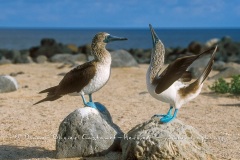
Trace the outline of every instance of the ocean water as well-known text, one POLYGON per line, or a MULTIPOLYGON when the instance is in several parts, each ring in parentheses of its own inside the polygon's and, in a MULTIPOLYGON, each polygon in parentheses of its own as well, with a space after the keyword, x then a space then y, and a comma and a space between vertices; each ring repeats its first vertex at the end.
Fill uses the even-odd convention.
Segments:
MULTIPOLYGON (((74 44, 78 46, 90 43, 94 35, 99 32, 107 32, 115 36, 124 37, 128 38, 128 41, 117 42, 109 43, 106 48, 113 49, 121 49, 140 48, 147 49, 152 47, 152 43, 151 36, 149 29, 86 29, 12 29, 2 28, 0 31, 0 49, 29 49, 30 47, 39 45, 42 38, 54 38, 57 42, 65 44, 74 44)), ((225 36, 229 36, 235 41, 240 41, 240 29, 154 29, 166 47, 186 47, 192 41, 198 41, 204 43, 208 40, 214 38, 220 39, 225 36)))

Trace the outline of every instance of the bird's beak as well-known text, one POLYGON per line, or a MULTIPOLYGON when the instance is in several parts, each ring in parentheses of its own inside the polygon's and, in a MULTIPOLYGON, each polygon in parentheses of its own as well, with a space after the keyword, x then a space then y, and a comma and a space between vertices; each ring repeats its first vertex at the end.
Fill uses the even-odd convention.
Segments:
POLYGON ((159 40, 159 39, 153 28, 151 24, 149 24, 149 25, 151 32, 153 45, 154 47, 156 44, 159 40))
POLYGON ((104 41, 106 43, 114 41, 118 41, 127 40, 129 39, 122 37, 118 37, 110 35, 108 35, 104 41))

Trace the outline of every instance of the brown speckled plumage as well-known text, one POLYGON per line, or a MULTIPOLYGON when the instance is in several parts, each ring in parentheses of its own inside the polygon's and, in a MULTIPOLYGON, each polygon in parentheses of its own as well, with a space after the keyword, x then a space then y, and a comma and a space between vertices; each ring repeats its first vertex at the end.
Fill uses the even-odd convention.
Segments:
POLYGON ((153 44, 154 48, 152 49, 152 53, 150 65, 151 65, 150 72, 150 79, 151 83, 153 83, 155 78, 158 77, 160 71, 164 64, 165 53, 165 49, 163 43, 154 35, 156 34, 154 30, 150 26, 151 30, 152 36, 154 40, 153 39, 154 46, 153 44))
POLYGON ((106 48, 106 43, 103 42, 105 38, 108 33, 102 32, 99 33, 93 38, 91 46, 93 55, 96 61, 104 61, 105 59, 110 57, 111 59, 110 53, 106 50, 105 46, 106 48))

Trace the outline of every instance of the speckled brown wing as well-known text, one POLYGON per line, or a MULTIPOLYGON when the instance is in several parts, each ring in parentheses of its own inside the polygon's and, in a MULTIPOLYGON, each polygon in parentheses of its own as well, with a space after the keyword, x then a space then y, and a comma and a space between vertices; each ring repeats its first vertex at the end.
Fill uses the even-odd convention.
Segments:
POLYGON ((96 62, 92 61, 83 64, 75 68, 66 74, 57 87, 54 94, 57 95, 63 95, 75 92, 79 92, 86 86, 87 86, 90 81, 94 76, 96 72, 96 62))
POLYGON ((202 56, 202 55, 207 54, 212 50, 216 48, 214 47, 207 50, 198 55, 188 56, 180 58, 170 64, 169 65, 153 82, 156 86, 155 92, 158 94, 159 94, 168 88, 176 81, 181 78, 184 73, 186 73, 187 68, 197 59, 202 56))
POLYGON ((40 92, 38 93, 48 93, 46 98, 43 99, 35 103, 34 105, 41 103, 45 101, 52 101, 56 100, 60 98, 64 95, 75 92, 80 92, 90 81, 94 76, 96 72, 96 68, 95 67, 96 63, 95 61, 91 61, 83 64, 75 68, 66 74, 64 77, 57 86, 51 87, 40 92))

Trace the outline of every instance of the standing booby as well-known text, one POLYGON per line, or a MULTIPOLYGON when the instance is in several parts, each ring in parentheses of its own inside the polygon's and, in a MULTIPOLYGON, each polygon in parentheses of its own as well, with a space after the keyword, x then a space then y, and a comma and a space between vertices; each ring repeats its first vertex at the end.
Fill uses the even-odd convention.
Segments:
POLYGON ((104 32, 99 32, 101 33, 96 34, 92 41, 91 47, 92 49, 92 53, 94 56, 94 60, 90 61, 78 66, 67 73, 63 78, 57 86, 51 87, 38 93, 48 93, 46 98, 42 99, 33 105, 46 101, 53 101, 62 97, 67 94, 73 94, 78 93, 82 98, 84 105, 90 107, 97 108, 96 104, 92 101, 92 94, 102 88, 106 84, 109 79, 110 75, 111 61, 111 56, 109 52, 105 48, 107 43, 112 41, 127 40, 127 38, 122 38, 114 36, 104 32), (89 102, 86 102, 84 95, 89 95, 89 102))
POLYGON ((170 108, 166 115, 157 114, 153 116, 161 117, 160 120, 161 123, 165 123, 169 122, 174 119, 175 119, 178 111, 184 103, 185 104, 199 95, 200 92, 203 85, 204 80, 206 79, 212 68, 217 47, 212 48, 197 55, 188 56, 179 58, 170 64, 168 66, 161 74, 159 74, 164 64, 164 59, 165 51, 163 43, 160 40, 151 25, 149 25, 151 31, 153 46, 151 56, 151 61, 148 69, 146 75, 146 80, 148 92, 155 98, 163 102, 170 104, 170 108), (194 61, 213 50, 214 49, 210 59, 201 76, 196 80, 192 83, 188 84, 184 84, 183 82, 190 82, 192 78, 191 73, 187 69, 194 61), (172 116, 172 112, 171 114, 173 108, 176 108, 172 116))

